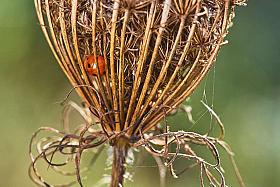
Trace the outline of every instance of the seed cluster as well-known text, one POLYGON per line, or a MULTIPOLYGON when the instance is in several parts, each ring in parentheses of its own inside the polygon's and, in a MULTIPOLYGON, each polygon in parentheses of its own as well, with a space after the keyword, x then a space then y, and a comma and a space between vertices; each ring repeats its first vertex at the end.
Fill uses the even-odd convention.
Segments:
MULTIPOLYGON (((202 80, 212 65, 229 27, 232 14, 232 8, 237 2, 222 0, 168 0, 164 1, 136 0, 113 1, 107 0, 96 1, 88 0, 67 0, 63 1, 53 0, 43 0, 38 7, 42 13, 38 15, 41 24, 47 26, 43 29, 62 68, 74 86, 81 85, 90 85, 98 91, 93 93, 91 89, 81 88, 78 91, 83 100, 101 110, 103 114, 110 112, 103 117, 104 122, 118 122, 113 125, 107 124, 106 128, 110 132, 120 131, 136 123, 143 122, 143 132, 147 131, 163 118, 163 114, 158 111, 153 112, 145 117, 146 114, 154 110, 160 105, 177 106, 189 96, 202 80), (98 68, 98 77, 89 76, 82 64, 86 57, 91 54, 105 58, 106 74, 102 77, 98 68)), ((139 127, 129 131, 128 135, 139 134, 139 127)), ((170 113, 173 109, 169 109, 166 113, 170 113)))

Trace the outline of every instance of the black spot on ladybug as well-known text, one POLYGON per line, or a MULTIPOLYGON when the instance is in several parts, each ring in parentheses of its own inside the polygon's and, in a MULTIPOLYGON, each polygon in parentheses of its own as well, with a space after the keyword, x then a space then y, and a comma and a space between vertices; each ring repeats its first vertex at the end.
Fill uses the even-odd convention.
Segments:
POLYGON ((88 60, 89 60, 89 58, 85 59, 88 60))
POLYGON ((90 64, 88 64, 88 68, 91 68, 90 64))

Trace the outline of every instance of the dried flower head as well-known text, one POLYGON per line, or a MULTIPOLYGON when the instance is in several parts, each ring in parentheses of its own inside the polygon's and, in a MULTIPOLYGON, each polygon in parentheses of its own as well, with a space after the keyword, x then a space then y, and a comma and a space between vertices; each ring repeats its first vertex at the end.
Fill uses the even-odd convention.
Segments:
MULTIPOLYGON (((76 147, 76 172, 80 183, 78 164, 81 152, 85 149, 99 145, 107 141, 113 146, 117 147, 114 154, 118 161, 125 159, 128 147, 144 145, 149 152, 164 157, 167 165, 171 167, 172 163, 179 152, 169 154, 167 148, 169 144, 176 143, 178 147, 190 139, 197 139, 197 143, 207 145, 217 160, 217 164, 208 164, 197 156, 184 146, 187 153, 181 156, 194 159, 209 176, 206 165, 216 168, 219 164, 219 157, 214 144, 214 139, 189 132, 169 133, 166 128, 163 134, 145 137, 144 134, 156 127, 157 123, 184 101, 196 88, 204 78, 214 62, 225 37, 233 16, 233 7, 242 4, 246 1, 230 0, 116 0, 35 0, 36 9, 41 26, 48 42, 58 62, 80 96, 96 119, 97 123, 89 123, 81 130, 79 136, 65 136, 55 149, 63 147, 64 141, 68 140, 66 145, 76 138, 80 143, 76 147), (97 64, 100 55, 104 58, 105 71, 100 71, 100 65, 95 65, 97 76, 89 75, 83 61, 90 55, 97 64), (148 143, 157 139, 157 143, 165 147, 163 152, 157 153, 148 143), (84 137, 84 133, 89 130, 91 126, 99 123, 101 129, 97 132, 92 132, 91 136, 84 137), (96 138, 101 136, 101 140, 94 144, 88 144, 96 138), (124 150, 123 156, 116 157, 124 150), (159 139, 164 140, 160 143, 159 139)), ((116 178, 117 183, 110 185, 114 186, 122 182, 121 176, 112 175, 112 181, 116 178)), ((120 171, 122 166, 112 165, 120 171)))

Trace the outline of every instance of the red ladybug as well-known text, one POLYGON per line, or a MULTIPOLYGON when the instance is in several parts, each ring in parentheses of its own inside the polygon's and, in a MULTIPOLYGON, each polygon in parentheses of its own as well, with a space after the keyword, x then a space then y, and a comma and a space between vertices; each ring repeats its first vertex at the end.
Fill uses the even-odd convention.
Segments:
MULTIPOLYGON (((92 55, 94 54, 90 55, 85 59, 84 63, 84 67, 88 74, 95 76, 97 76, 97 67, 94 59, 94 55, 92 55)), ((99 56, 97 56, 99 67, 100 74, 101 76, 105 74, 105 61, 103 57, 99 56)))

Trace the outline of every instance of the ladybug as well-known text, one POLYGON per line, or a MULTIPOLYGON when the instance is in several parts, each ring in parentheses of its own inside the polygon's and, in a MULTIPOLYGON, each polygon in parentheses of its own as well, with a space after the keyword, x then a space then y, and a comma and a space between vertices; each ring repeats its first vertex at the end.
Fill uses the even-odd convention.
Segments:
MULTIPOLYGON (((94 55, 92 55, 94 54, 90 55, 85 59, 84 63, 84 67, 88 74, 92 75, 93 76, 97 76, 97 69, 96 64, 94 59, 94 55)), ((97 59, 98 61, 100 74, 101 76, 105 74, 105 61, 103 57, 101 56, 97 56, 97 59)))

